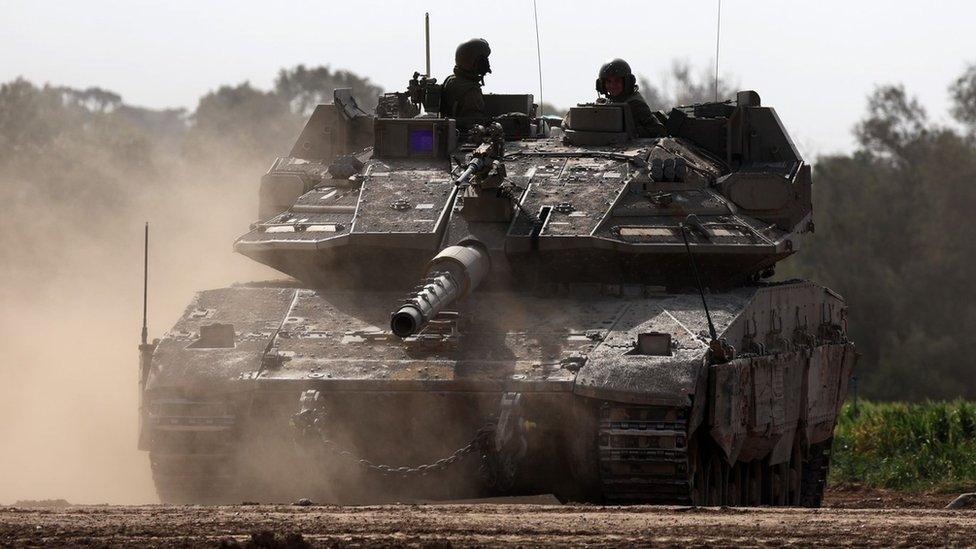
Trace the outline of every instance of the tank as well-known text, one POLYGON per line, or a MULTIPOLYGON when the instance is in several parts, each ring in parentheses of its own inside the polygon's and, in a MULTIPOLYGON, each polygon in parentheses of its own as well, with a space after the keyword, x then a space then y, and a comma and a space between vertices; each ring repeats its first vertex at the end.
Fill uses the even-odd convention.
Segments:
POLYGON ((346 89, 315 109, 288 156, 277 158, 261 181, 259 219, 234 244, 236 251, 286 274, 286 281, 243 284, 199 292, 174 327, 159 340, 141 347, 140 449, 147 450, 160 500, 174 503, 310 501, 356 503, 553 494, 562 501, 710 505, 820 505, 829 464, 832 434, 857 354, 848 337, 844 298, 824 286, 804 280, 772 281, 776 264, 799 250, 803 235, 813 232, 810 165, 803 161, 776 114, 750 90, 729 101, 677 107, 665 115, 668 137, 640 139, 628 104, 590 102, 573 107, 564 120, 538 116, 531 94, 487 95, 484 119, 448 119, 437 116, 437 82, 416 74, 407 92, 383 95, 375 114, 362 111, 346 89))

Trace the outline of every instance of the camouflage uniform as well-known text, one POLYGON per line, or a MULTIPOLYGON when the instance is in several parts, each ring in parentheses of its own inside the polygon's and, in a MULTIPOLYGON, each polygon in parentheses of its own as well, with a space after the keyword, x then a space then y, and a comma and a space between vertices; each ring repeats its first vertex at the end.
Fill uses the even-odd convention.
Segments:
POLYGON ((641 94, 637 90, 635 85, 633 90, 629 95, 625 95, 608 98, 613 102, 626 103, 630 105, 637 129, 638 137, 664 137, 668 135, 665 127, 659 118, 660 113, 654 113, 650 108, 641 94))
POLYGON ((480 76, 470 71, 455 67, 453 74, 447 77, 444 82, 441 99, 441 116, 454 118, 465 117, 484 117, 486 112, 485 104, 481 88, 482 81, 480 76))
POLYGON ((636 80, 628 63, 622 59, 616 58, 606 63, 601 67, 596 84, 597 93, 608 96, 608 100, 612 102, 629 104, 635 121, 638 137, 662 137, 667 135, 667 131, 662 121, 665 118, 663 114, 652 112, 643 97, 638 91, 636 80), (610 77, 622 78, 624 82, 624 92, 618 96, 611 96, 603 84, 603 80, 610 77))
POLYGON ((442 90, 440 114, 445 117, 458 118, 484 118, 487 114, 483 95, 481 89, 486 74, 491 72, 488 58, 491 52, 488 42, 482 39, 472 39, 459 45, 456 50, 455 57, 455 66, 452 74, 445 79, 442 90))

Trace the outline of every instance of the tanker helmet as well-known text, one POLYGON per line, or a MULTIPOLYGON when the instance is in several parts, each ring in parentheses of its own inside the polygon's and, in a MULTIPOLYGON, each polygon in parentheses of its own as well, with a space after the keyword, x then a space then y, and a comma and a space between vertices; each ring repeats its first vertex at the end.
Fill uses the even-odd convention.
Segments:
POLYGON ((462 43, 457 47, 455 55, 455 62, 456 66, 462 69, 473 72, 481 76, 491 72, 488 58, 491 52, 490 46, 486 40, 479 38, 475 38, 462 43))
POLYGON ((609 94, 604 84, 604 79, 611 77, 620 77, 624 79, 624 86, 625 94, 636 88, 636 79, 632 72, 630 65, 624 60, 619 58, 615 58, 602 65, 596 81, 596 91, 600 94, 609 94))

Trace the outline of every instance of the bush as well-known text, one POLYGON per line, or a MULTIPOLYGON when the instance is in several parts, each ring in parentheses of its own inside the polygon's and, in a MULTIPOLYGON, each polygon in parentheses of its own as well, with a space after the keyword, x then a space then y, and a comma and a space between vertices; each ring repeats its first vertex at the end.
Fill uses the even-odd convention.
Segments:
POLYGON ((832 483, 856 483, 871 487, 916 491, 930 490, 945 491, 972 491, 976 486, 976 402, 958 400, 950 402, 928 402, 915 404, 859 402, 857 411, 850 402, 844 405, 835 434, 831 478, 832 483))

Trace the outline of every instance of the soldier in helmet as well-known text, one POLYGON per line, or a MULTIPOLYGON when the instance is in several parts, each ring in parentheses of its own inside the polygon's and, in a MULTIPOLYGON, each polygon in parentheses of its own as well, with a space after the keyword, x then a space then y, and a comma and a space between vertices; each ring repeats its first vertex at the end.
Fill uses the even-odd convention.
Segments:
POLYGON ((481 88, 484 83, 484 76, 491 71, 488 57, 491 52, 488 42, 483 39, 477 38, 466 41, 457 47, 455 55, 455 66, 452 74, 444 80, 441 101, 441 115, 445 117, 458 118, 481 118, 486 117, 486 108, 481 88))
POLYGON ((638 137, 662 137, 667 135, 667 131, 657 114, 652 112, 643 97, 638 91, 636 80, 628 63, 622 59, 616 58, 606 63, 601 67, 596 84, 596 91, 612 102, 629 103, 637 128, 638 137))

